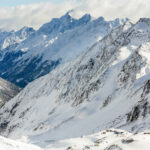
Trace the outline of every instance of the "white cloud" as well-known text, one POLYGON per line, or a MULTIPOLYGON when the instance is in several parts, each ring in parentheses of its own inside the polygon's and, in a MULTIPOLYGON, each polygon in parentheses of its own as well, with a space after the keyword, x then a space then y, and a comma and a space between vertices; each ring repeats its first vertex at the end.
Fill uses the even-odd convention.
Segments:
POLYGON ((73 16, 78 17, 86 13, 90 13, 92 16, 96 17, 103 16, 107 19, 123 18, 127 17, 133 20, 137 20, 141 17, 150 17, 150 13, 149 12, 150 8, 149 3, 150 5, 150 0, 68 0, 65 2, 60 4, 44 3, 35 4, 29 5, 24 5, 16 7, 8 8, 1 8, 0 11, 0 27, 5 28, 17 29, 22 27, 23 26, 32 26, 36 28, 40 27, 43 23, 50 21, 52 17, 59 17, 64 14, 69 10, 71 9, 75 9, 74 13, 72 13, 73 16))
POLYGON ((0 28, 12 29, 16 29, 20 28, 24 26, 32 26, 35 28, 39 28, 42 24, 47 22, 51 20, 54 17, 59 17, 64 14, 69 10, 72 9, 73 4, 69 2, 65 2, 65 3, 57 5, 56 4, 48 3, 43 3, 28 5, 23 5, 15 7, 5 8, 0 8, 0 28))
POLYGON ((141 17, 150 17, 150 12, 149 14, 150 6, 150 0, 78 0, 76 1, 80 2, 80 7, 79 5, 76 9, 76 11, 80 12, 80 14, 87 13, 89 12, 92 15, 96 17, 103 16, 107 19, 123 18, 127 17, 133 20, 136 20, 140 18, 141 17))

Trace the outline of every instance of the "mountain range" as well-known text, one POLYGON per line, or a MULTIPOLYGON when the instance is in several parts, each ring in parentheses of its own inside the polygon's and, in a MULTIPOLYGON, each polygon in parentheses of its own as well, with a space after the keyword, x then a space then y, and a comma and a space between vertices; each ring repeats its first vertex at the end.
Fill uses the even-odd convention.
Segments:
MULTIPOLYGON (((45 24, 37 31, 27 27, 16 32, 10 31, 14 36, 14 42, 1 42, 1 47, 0 76, 24 88, 14 97, 6 103, 0 110, 0 134, 5 137, 15 140, 22 140, 28 143, 36 145, 46 150, 54 149, 79 150, 93 149, 108 150, 149 149, 149 145, 150 103, 150 18, 141 18, 136 23, 132 23, 129 19, 117 19, 113 21, 105 21, 103 17, 96 19, 87 14, 79 19, 73 19, 68 12, 60 18, 56 18, 45 24)), ((12 38, 3 32, 4 41, 12 38)))
POLYGON ((127 19, 117 19, 113 21, 105 21, 103 17, 98 18, 94 20, 89 14, 85 14, 82 18, 76 19, 72 18, 69 12, 63 16, 59 18, 53 18, 50 22, 45 24, 35 31, 33 28, 25 27, 17 31, 6 32, 2 31, 0 33, 1 38, 0 47, 0 77, 1 77, 21 87, 25 87, 28 83, 48 73, 55 68, 60 64, 64 63, 73 59, 92 46, 95 42, 99 40, 108 34, 111 30, 127 21, 127 19))

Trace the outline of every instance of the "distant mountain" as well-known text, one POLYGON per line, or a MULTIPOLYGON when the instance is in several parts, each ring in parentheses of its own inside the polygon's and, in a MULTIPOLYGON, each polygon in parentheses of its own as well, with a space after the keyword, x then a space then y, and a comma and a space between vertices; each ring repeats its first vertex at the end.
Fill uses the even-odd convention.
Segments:
POLYGON ((39 30, 35 31, 31 28, 26 27, 16 32, 10 33, 9 37, 7 34, 6 38, 2 38, 0 54, 0 76, 4 78, 21 87, 27 86, 26 85, 35 79, 48 73, 55 68, 60 64, 67 62, 73 59, 79 55, 83 52, 88 50, 95 42, 101 39, 109 33, 111 32, 111 30, 126 22, 128 19, 117 19, 113 21, 105 21, 103 17, 93 20, 89 14, 87 14, 82 17, 78 19, 72 18, 70 14, 66 13, 65 15, 59 18, 53 18, 50 22, 43 25, 39 30))
POLYGON ((21 42, 28 38, 29 36, 35 32, 36 31, 32 28, 27 27, 23 27, 23 28, 17 31, 8 31, 0 30, 0 47, 1 51, 5 50, 7 48, 11 47, 13 45, 17 45, 21 42))
POLYGON ((1 78, 0 79, 0 107, 1 107, 8 101, 19 93, 21 89, 18 87, 9 82, 6 81, 1 78))

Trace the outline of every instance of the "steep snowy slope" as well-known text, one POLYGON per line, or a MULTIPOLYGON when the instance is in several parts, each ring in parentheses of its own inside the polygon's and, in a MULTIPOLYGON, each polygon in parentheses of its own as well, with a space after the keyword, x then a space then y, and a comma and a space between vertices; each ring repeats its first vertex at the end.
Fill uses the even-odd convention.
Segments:
POLYGON ((6 81, 1 78, 0 79, 0 107, 3 105, 9 100, 15 96, 19 93, 21 89, 18 87, 12 84, 11 83, 6 81))
MULTIPOLYGON (((105 36, 113 29, 117 27, 127 21, 127 19, 123 20, 117 19, 113 21, 105 21, 103 17, 97 18, 99 19, 92 20, 90 15, 87 14, 79 19, 75 19, 71 17, 69 13, 67 13, 60 18, 53 19, 48 23, 44 25, 37 31, 32 34, 25 40, 18 44, 13 45, 1 50, 5 52, 3 54, 1 51, 0 62, 0 76, 22 87, 23 87, 35 79, 48 73, 61 63, 63 63, 73 59, 84 51, 86 51, 93 44, 100 39, 105 36)), ((3 47, 6 47, 13 40, 9 39, 10 40, 5 40, 6 44, 4 43, 3 47)))
POLYGON ((110 128, 120 128, 135 132, 142 131, 149 128, 150 119, 149 115, 150 109, 149 105, 150 99, 149 91, 150 89, 150 80, 149 82, 150 73, 150 19, 141 18, 134 26, 128 22, 112 31, 108 36, 104 37, 101 41, 97 42, 82 55, 78 57, 73 61, 60 66, 47 75, 38 79, 31 83, 14 98, 5 105, 0 111, 2 114, 0 120, 1 134, 13 138, 19 138, 23 135, 27 136, 32 143, 42 146, 48 145, 52 142, 63 139, 77 137, 98 132, 110 128))

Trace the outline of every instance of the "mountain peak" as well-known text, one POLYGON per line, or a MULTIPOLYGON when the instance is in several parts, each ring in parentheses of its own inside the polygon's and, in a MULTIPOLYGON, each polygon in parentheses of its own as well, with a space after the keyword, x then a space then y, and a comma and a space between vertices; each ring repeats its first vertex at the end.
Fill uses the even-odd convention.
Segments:
POLYGON ((50 22, 43 25, 38 31, 38 32, 46 34, 56 34, 60 32, 64 32, 68 30, 72 29, 81 25, 84 24, 88 23, 91 19, 91 16, 89 14, 85 14, 85 15, 78 19, 74 19, 70 14, 70 12, 67 12, 65 15, 59 18, 55 18, 50 21, 50 22))
POLYGON ((150 18, 141 18, 140 17, 139 22, 150 22, 150 18))
POLYGON ((114 22, 121 25, 127 22, 128 21, 130 20, 127 18, 116 18, 114 22))
POLYGON ((25 27, 23 27, 19 30, 15 33, 19 32, 17 33, 27 32, 28 33, 36 31, 31 27, 23 26, 25 27))
POLYGON ((59 19, 62 21, 70 21, 72 18, 70 14, 70 12, 68 12, 59 19))
POLYGON ((150 31, 150 18, 140 18, 139 20, 135 25, 135 29, 138 30, 142 30, 146 29, 150 31))
POLYGON ((104 16, 103 18, 102 16, 98 18, 99 21, 104 22, 105 21, 104 16))
POLYGON ((90 14, 86 14, 82 16, 79 20, 85 23, 89 22, 91 19, 92 18, 90 14))
POLYGON ((150 18, 140 18, 138 22, 137 23, 137 24, 142 23, 147 24, 149 27, 150 23, 150 18))

